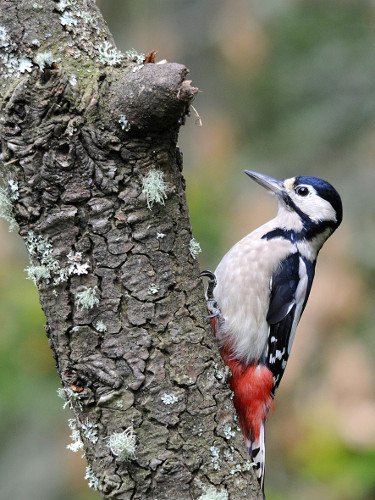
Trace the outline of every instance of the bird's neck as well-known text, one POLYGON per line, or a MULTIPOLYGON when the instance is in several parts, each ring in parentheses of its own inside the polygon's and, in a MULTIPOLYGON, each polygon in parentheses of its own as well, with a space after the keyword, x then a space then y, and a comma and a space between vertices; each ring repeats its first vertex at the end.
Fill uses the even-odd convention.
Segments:
POLYGON ((263 236, 264 239, 283 238, 288 240, 295 245, 299 252, 311 261, 315 260, 319 251, 328 237, 332 234, 333 230, 331 222, 319 221, 313 221, 307 216, 303 217, 295 211, 281 205, 277 215, 273 220, 266 224, 267 230, 263 236))

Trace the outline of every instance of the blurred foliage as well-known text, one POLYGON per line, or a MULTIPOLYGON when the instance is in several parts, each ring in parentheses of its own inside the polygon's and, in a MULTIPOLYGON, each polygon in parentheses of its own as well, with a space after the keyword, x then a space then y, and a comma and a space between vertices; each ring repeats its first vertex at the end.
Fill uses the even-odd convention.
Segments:
POLYGON ((302 165, 311 169, 318 160, 331 163, 330 158, 334 150, 341 154, 358 138, 374 116, 375 69, 372 64, 374 53, 372 28, 367 21, 369 14, 366 9, 357 5, 338 6, 327 2, 305 3, 294 5, 265 25, 265 29, 277 43, 270 48, 265 65, 247 88, 248 100, 254 104, 254 112, 242 117, 246 130, 253 134, 255 146, 249 148, 258 153, 258 146, 264 156, 264 146, 270 146, 266 155, 274 161, 276 156, 279 166, 289 165, 290 172, 302 165))
POLYGON ((356 451, 346 446, 339 435, 333 430, 317 428, 311 428, 306 431, 307 439, 294 453, 295 464, 300 467, 301 474, 309 479, 314 478, 327 483, 335 492, 336 497, 343 500, 351 498, 372 498, 375 490, 375 477, 374 473, 375 457, 375 450, 356 451), (320 452, 323 448, 324 453, 320 452))
MULTIPOLYGON (((97 0, 121 50, 135 49, 144 53, 156 48, 159 58, 186 64, 194 84, 201 89, 194 103, 204 125, 199 127, 193 112, 181 132, 179 144, 184 154, 184 170, 193 231, 202 248, 201 267, 214 269, 220 258, 233 243, 275 213, 275 203, 242 173, 244 167, 281 178, 302 174, 315 175, 328 179, 343 196, 345 222, 321 252, 313 290, 296 338, 290 362, 276 400, 276 410, 268 423, 266 492, 268 500, 375 500, 375 400, 374 331, 375 313, 371 303, 375 288, 375 199, 373 193, 375 182, 375 4, 364 0, 236 0, 97 0)), ((43 327, 44 320, 33 284, 25 279, 26 258, 20 239, 7 233, 2 225, 0 256, 0 321, 3 329, 0 338, 0 429, 3 443, 0 453, 0 499, 90 500, 98 497, 84 482, 85 461, 65 449, 69 441, 68 414, 55 394, 59 384, 43 327)))

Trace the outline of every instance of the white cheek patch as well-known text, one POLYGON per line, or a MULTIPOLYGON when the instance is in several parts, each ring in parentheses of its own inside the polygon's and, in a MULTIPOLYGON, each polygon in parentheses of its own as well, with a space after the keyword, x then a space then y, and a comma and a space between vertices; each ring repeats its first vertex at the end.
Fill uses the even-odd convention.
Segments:
POLYGON ((290 190, 288 194, 297 207, 310 218, 313 222, 324 221, 337 221, 336 214, 335 210, 329 202, 318 195, 315 189, 311 186, 306 185, 310 192, 306 197, 300 196, 295 193, 294 189, 290 190))

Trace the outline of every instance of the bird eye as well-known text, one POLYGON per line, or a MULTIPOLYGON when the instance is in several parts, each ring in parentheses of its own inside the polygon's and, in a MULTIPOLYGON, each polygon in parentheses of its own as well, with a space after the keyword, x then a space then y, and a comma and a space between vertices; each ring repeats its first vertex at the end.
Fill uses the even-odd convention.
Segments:
POLYGON ((295 190, 296 194, 300 195, 301 196, 307 196, 309 193, 309 189, 305 186, 297 186, 295 190))

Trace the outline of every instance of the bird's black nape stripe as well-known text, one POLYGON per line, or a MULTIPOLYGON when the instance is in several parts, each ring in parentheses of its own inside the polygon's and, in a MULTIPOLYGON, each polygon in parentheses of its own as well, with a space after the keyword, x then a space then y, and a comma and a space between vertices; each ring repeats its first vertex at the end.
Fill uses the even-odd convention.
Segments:
POLYGON ((277 228, 270 231, 264 234, 261 238, 268 240, 276 238, 283 238, 288 240, 293 243, 303 240, 311 240, 319 234, 323 232, 328 228, 332 228, 332 233, 337 226, 337 224, 333 221, 314 222, 309 219, 309 225, 306 224, 302 230, 297 232, 293 230, 289 230, 281 228, 277 228))
POLYGON ((293 242, 297 241, 301 239, 301 234, 296 232, 292 230, 288 230, 280 228, 276 228, 276 229, 269 231, 260 238, 268 240, 276 238, 283 238, 293 242))
POLYGON ((329 234, 332 234, 337 227, 337 223, 334 221, 318 221, 316 222, 312 222, 310 226, 305 228, 301 234, 302 234, 304 239, 309 240, 311 240, 317 236, 317 235, 322 233, 326 231, 326 229, 330 228, 331 229, 331 233, 329 234))

